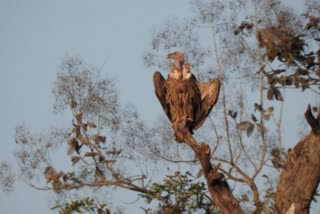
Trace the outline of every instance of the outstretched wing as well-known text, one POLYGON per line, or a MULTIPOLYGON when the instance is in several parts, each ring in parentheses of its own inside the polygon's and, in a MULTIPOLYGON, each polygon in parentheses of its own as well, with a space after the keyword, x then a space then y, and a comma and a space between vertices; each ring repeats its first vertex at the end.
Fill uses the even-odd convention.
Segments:
POLYGON ((213 106, 215 105, 218 99, 220 90, 220 81, 218 78, 214 78, 205 83, 198 83, 198 87, 200 91, 201 95, 201 109, 198 114, 195 123, 194 130, 197 130, 204 122, 211 111, 213 106))
POLYGON ((172 119, 168 103, 166 101, 166 92, 167 94, 166 87, 166 81, 159 71, 156 71, 153 76, 153 80, 155 89, 155 93, 162 106, 163 109, 168 117, 171 122, 172 120, 172 119))

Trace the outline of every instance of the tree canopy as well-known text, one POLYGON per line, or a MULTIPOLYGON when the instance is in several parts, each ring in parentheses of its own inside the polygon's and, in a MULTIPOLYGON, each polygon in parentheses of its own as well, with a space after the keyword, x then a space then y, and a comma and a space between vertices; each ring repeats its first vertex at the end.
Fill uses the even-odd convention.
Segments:
POLYGON ((312 0, 305 1, 305 11, 300 14, 290 5, 276 0, 250 1, 239 0, 235 1, 192 0, 190 4, 193 10, 193 17, 180 20, 168 20, 152 34, 149 48, 145 51, 143 59, 147 69, 156 69, 166 73, 169 69, 169 62, 163 56, 172 51, 179 50, 185 53, 192 72, 200 82, 217 76, 222 83, 219 99, 207 121, 193 136, 189 133, 183 135, 183 143, 176 143, 171 125, 162 111, 157 123, 152 126, 142 120, 134 106, 124 106, 120 104, 115 81, 109 77, 103 78, 95 66, 89 66, 81 57, 65 57, 56 78, 52 92, 55 98, 54 113, 71 112, 68 117, 69 127, 55 127, 33 134, 25 124, 17 125, 15 134, 17 166, 1 160, 0 178, 4 191, 11 191, 18 177, 34 188, 52 192, 57 197, 51 208, 62 213, 121 213, 121 210, 112 210, 103 197, 115 187, 136 193, 141 212, 150 213, 309 213, 317 199, 320 174, 320 107, 313 103, 305 107, 306 111, 297 113, 305 116, 306 124, 299 127, 304 135, 299 142, 285 142, 283 128, 284 113, 291 107, 285 105, 287 97, 296 96, 297 102, 308 94, 319 97, 320 67, 320 2, 312 0), (18 168, 18 175, 14 175, 9 169, 18 168), (92 197, 85 196, 90 190, 92 197))

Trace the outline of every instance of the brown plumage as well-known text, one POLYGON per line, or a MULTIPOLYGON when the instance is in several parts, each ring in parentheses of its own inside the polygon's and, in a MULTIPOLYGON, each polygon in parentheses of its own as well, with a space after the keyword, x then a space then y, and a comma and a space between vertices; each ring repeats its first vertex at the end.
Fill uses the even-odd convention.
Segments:
POLYGON ((167 81, 158 71, 154 73, 153 81, 154 79, 155 92, 166 114, 173 125, 177 122, 184 120, 190 132, 192 133, 201 126, 209 114, 212 108, 215 104, 218 98, 220 86, 220 82, 218 78, 210 80, 206 83, 199 83, 193 74, 191 73, 189 64, 184 62, 184 54, 178 51, 168 55, 167 58, 171 58, 175 59, 175 63, 172 65, 167 81))

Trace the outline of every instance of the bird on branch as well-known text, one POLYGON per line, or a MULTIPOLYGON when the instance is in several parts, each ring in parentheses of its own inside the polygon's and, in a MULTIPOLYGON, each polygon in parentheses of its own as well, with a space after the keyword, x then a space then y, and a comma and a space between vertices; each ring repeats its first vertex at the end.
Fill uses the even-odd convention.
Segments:
MULTIPOLYGON (((203 83, 198 82, 196 78, 190 70, 190 64, 186 63, 184 53, 177 51, 167 55, 167 58, 176 60, 172 65, 167 79, 164 78, 159 71, 155 71, 153 78, 156 96, 158 97, 163 109, 171 122, 173 129, 179 123, 184 123, 192 135, 193 131, 198 129, 205 121, 218 99, 220 87, 220 82, 218 78, 211 79, 207 82, 203 83)), ((179 143, 183 141, 183 139, 177 135, 177 131, 175 129, 176 139, 179 143)))

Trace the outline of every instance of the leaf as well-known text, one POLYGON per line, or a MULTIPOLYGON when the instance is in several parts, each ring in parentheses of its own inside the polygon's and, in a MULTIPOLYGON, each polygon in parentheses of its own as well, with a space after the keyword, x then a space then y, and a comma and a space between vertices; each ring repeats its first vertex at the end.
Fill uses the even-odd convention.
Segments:
POLYGON ((93 141, 97 144, 101 143, 105 143, 106 141, 106 137, 104 136, 97 135, 93 135, 92 137, 93 141))
POLYGON ((58 193, 59 192, 61 188, 60 189, 61 185, 61 182, 58 180, 54 180, 52 184, 53 190, 58 193))
POLYGON ((283 101, 284 100, 280 91, 278 91, 280 90, 274 87, 270 87, 267 92, 267 97, 269 100, 273 100, 273 98, 274 98, 279 101, 283 101))
POLYGON ((291 78, 286 78, 285 84, 288 86, 291 86, 293 83, 293 79, 291 78))
POLYGON ((236 119, 237 115, 237 112, 232 110, 229 110, 228 113, 228 115, 232 117, 234 119, 236 119))
POLYGON ((103 156, 99 156, 99 162, 101 162, 105 161, 105 157, 103 156))
POLYGON ((68 155, 71 155, 75 150, 75 146, 74 145, 70 145, 68 149, 68 153, 67 151, 68 155))
POLYGON ((312 107, 313 112, 318 112, 318 107, 314 106, 315 107, 312 107))
POLYGON ((286 71, 285 69, 275 69, 277 70, 273 70, 273 73, 277 75, 278 74, 282 73, 286 71))
POLYGON ((255 122, 259 121, 258 120, 254 114, 251 114, 251 119, 255 122))
POLYGON ((80 150, 82 146, 83 145, 79 145, 79 142, 76 142, 75 145, 75 152, 76 150, 77 154, 80 154, 80 150))
POLYGON ((116 156, 118 156, 122 151, 122 149, 117 150, 114 146, 112 149, 112 150, 106 152, 106 154, 110 154, 116 156))
POLYGON ((50 166, 47 166, 44 172, 45 178, 46 176, 47 183, 49 183, 53 180, 55 179, 57 173, 56 172, 54 168, 50 166))
POLYGON ((80 132, 80 125, 75 125, 73 129, 72 128, 72 132, 76 134, 77 136, 80 132))
POLYGON ((239 131, 246 131, 248 137, 250 137, 254 129, 254 124, 248 121, 245 121, 241 122, 236 126, 239 131))
POLYGON ((270 87, 267 92, 267 99, 269 100, 273 100, 274 88, 272 87, 270 87))
POLYGON ((296 71, 298 75, 308 75, 309 73, 309 71, 304 69, 298 68, 300 69, 296 69, 298 70, 296 71))
POLYGON ((266 132, 267 130, 263 124, 259 123, 260 124, 256 124, 258 132, 261 134, 266 132))
POLYGON ((259 112, 263 112, 264 110, 261 104, 259 104, 255 103, 254 106, 254 111, 257 111, 258 109, 259 112))
POLYGON ((271 86, 272 85, 276 82, 276 77, 275 79, 274 75, 270 74, 272 75, 268 74, 267 76, 268 82, 271 86))
POLYGON ((82 134, 78 134, 77 137, 77 139, 83 143, 84 144, 88 145, 90 143, 88 139, 84 136, 82 134))
POLYGON ((77 102, 72 99, 71 98, 70 105, 71 109, 73 109, 77 106, 77 102))
POLYGON ((71 159, 73 167, 80 159, 80 157, 78 156, 72 156, 71 159))
POLYGON ((76 149, 76 144, 78 143, 76 139, 77 138, 70 138, 68 141, 69 146, 68 151, 68 155, 71 155, 76 149))
POLYGON ((273 93, 274 96, 276 100, 280 101, 284 101, 283 97, 280 91, 276 88, 274 88, 273 93))
POLYGON ((262 118, 268 121, 270 119, 271 115, 271 114, 263 114, 262 116, 264 117, 262 118))
POLYGON ((289 83, 290 83, 287 77, 286 76, 282 76, 278 79, 277 83, 278 81, 282 86, 286 86, 288 82, 289 83))
POLYGON ((241 29, 246 28, 247 29, 251 29, 254 25, 252 22, 244 21, 243 21, 239 27, 241 29))
POLYGON ((82 118, 83 114, 81 113, 80 113, 75 116, 75 117, 77 121, 78 124, 81 124, 82 122, 82 118))
POLYGON ((71 138, 68 140, 68 144, 71 145, 75 145, 76 141, 77 142, 76 138, 71 138))
POLYGON ((300 80, 299 77, 295 76, 294 75, 293 79, 295 87, 298 88, 300 84, 300 80))
POLYGON ((96 128, 97 127, 95 123, 91 122, 87 122, 87 126, 89 126, 91 128, 96 128))
POLYGON ((302 91, 303 91, 308 88, 310 87, 310 85, 308 81, 308 79, 302 78, 300 78, 300 80, 302 91))
POLYGON ((85 157, 93 157, 99 155, 98 153, 94 152, 86 152, 84 156, 85 157))
POLYGON ((274 148, 273 150, 272 148, 271 155, 275 157, 280 157, 281 151, 279 148, 274 148))
POLYGON ((249 200, 249 198, 246 194, 242 194, 244 195, 241 195, 241 201, 246 202, 250 201, 249 200))
POLYGON ((266 110, 270 113, 272 113, 274 111, 274 107, 270 107, 266 110))

